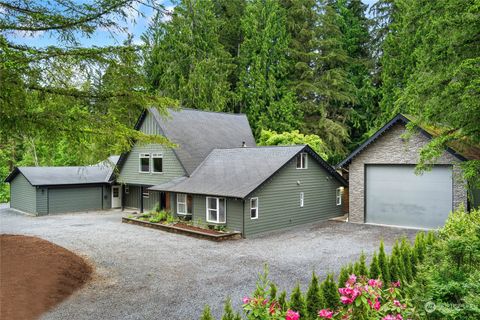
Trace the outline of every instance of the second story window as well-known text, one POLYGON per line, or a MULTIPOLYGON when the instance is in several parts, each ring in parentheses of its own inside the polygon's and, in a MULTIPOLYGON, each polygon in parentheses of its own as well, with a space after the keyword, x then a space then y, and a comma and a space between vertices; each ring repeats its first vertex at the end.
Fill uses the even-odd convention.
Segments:
POLYGON ((158 153, 153 153, 152 156, 152 172, 155 173, 162 173, 163 171, 163 155, 158 153))
POLYGON ((296 169, 307 169, 307 153, 303 152, 297 155, 296 169))
POLYGON ((139 156, 139 172, 144 173, 149 173, 150 171, 150 154, 148 153, 140 153, 139 156))

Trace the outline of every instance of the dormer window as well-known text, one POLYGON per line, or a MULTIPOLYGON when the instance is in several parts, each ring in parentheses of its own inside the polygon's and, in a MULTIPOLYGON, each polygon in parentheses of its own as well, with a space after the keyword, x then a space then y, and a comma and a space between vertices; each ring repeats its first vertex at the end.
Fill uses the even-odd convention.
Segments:
POLYGON ((140 153, 139 156, 139 172, 142 173, 149 173, 150 171, 150 154, 148 153, 140 153))
POLYGON ((303 152, 297 155, 296 164, 296 168, 299 169, 307 169, 307 153, 303 152))

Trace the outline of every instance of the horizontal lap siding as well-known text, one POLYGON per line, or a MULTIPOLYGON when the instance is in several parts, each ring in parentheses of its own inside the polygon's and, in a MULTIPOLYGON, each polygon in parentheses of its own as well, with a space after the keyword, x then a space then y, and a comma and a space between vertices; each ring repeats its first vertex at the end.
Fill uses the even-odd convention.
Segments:
POLYGON ((49 213, 48 210, 48 189, 45 187, 41 187, 36 190, 36 200, 37 214, 40 215, 45 215, 49 213))
POLYGON ((342 206, 336 206, 336 189, 342 185, 335 179, 308 154, 308 169, 296 169, 296 163, 295 159, 290 162, 261 187, 252 194, 251 197, 258 197, 259 212, 258 219, 250 219, 250 198, 246 199, 245 210, 245 236, 253 235, 307 223, 314 221, 319 221, 337 217, 342 215, 342 206), (300 193, 304 191, 304 207, 300 207, 300 193), (300 182, 299 186, 296 181, 300 182))
POLYGON ((97 187, 75 187, 53 188, 49 188, 48 200, 49 208, 49 213, 77 212, 78 211, 87 211, 102 210, 102 186, 97 187))
MULTIPOLYGON (((171 180, 177 177, 184 176, 185 172, 172 149, 159 144, 146 144, 144 145, 136 143, 127 157, 121 168, 120 173, 119 182, 130 184, 157 185, 171 180), (163 173, 139 173, 139 153, 163 153, 163 173)), ((143 132, 147 134, 157 135, 161 134, 161 132, 153 117, 148 113, 140 129, 143 132)))
POLYGON ((19 172, 10 184, 10 188, 11 196, 10 205, 11 207, 25 212, 32 213, 36 213, 36 188, 31 185, 28 181, 23 175, 19 172))
MULTIPOLYGON (((226 210, 226 225, 229 230, 242 231, 242 220, 243 204, 242 200, 238 199, 226 198, 227 207, 226 210)), ((193 195, 193 209, 192 219, 195 221, 201 221, 202 223, 206 223, 206 196, 198 195, 193 195)))

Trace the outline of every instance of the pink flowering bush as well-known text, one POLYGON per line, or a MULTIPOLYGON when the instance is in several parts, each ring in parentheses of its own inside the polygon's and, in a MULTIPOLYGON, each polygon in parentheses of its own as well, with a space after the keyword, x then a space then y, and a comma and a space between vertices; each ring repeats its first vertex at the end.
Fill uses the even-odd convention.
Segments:
POLYGON ((243 297, 243 310, 247 317, 247 319, 254 320, 266 319, 271 320, 299 320, 300 316, 298 312, 288 309, 284 311, 276 300, 270 300, 267 298, 260 296, 255 297, 243 297))
POLYGON ((394 282, 386 288, 380 279, 367 279, 364 277, 358 277, 352 274, 345 284, 345 287, 339 288, 341 306, 337 310, 333 311, 325 309, 319 311, 317 316, 321 319, 370 319, 393 320, 400 320, 407 319, 413 315, 413 309, 405 303, 401 303, 400 286, 400 281, 394 282))

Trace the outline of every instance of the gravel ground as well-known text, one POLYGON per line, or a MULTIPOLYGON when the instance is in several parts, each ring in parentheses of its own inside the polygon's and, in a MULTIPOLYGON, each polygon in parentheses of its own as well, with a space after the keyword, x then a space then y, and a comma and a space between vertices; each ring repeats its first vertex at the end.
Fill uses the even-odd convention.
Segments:
POLYGON ((86 258, 95 268, 94 279, 41 319, 197 319, 206 303, 212 307, 214 315, 220 317, 224 298, 230 295, 237 310, 243 296, 253 292, 258 273, 262 271, 265 262, 270 266, 270 278, 282 289, 291 290, 297 281, 305 288, 308 284, 313 269, 323 278, 328 272, 337 272, 343 264, 354 261, 363 250, 371 254, 383 237, 389 250, 395 238, 405 235, 413 237, 417 231, 368 225, 359 225, 331 221, 298 227, 294 229, 273 233, 256 238, 217 243, 121 223, 122 212, 114 211, 35 217, 26 216, 0 205, 0 233, 35 235, 69 249, 86 258))

